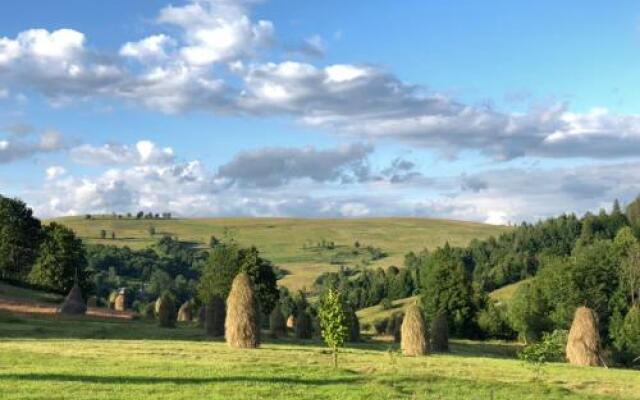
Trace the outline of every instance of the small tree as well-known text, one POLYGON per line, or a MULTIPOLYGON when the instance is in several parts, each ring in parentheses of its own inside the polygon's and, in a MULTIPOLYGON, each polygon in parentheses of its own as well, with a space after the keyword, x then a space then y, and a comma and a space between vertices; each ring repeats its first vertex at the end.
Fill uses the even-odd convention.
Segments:
POLYGON ((155 236, 156 232, 156 228, 153 226, 149 226, 148 231, 150 236, 155 236))
POLYGON ((324 297, 320 305, 319 314, 321 326, 322 336, 327 345, 332 349, 333 355, 333 363, 334 367, 338 367, 338 348, 343 346, 349 334, 349 319, 345 309, 345 305, 342 297, 340 293, 334 289, 330 289, 324 297))
POLYGON ((115 240, 116 236, 115 232, 113 230, 111 234, 111 239, 114 240, 115 240))
POLYGON ((100 238, 102 239, 106 239, 107 234, 106 230, 102 229, 104 230, 100 230, 100 238))

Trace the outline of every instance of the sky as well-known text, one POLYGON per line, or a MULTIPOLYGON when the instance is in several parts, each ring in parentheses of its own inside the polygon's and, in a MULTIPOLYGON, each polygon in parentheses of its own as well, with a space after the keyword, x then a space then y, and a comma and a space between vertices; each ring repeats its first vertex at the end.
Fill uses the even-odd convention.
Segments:
POLYGON ((567 212, 584 213, 610 207, 615 198, 626 204, 640 194, 640 6, 634 0, 611 3, 588 1, 392 1, 196 0, 175 1, 113 0, 107 2, 24 0, 5 4, 0 15, 0 195, 24 199, 39 217, 104 213, 168 212, 185 217, 226 216, 341 217, 416 216, 478 221, 496 224, 530 222, 567 212))

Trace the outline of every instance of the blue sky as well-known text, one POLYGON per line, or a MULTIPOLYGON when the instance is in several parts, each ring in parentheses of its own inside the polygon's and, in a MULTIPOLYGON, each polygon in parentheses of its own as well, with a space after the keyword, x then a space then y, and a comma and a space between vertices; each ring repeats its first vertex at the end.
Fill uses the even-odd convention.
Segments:
POLYGON ((424 1, 308 2, 277 0, 110 1, 97 3, 75 0, 55 2, 35 1, 10 2, 0 17, 0 194, 25 199, 40 216, 148 210, 191 216, 428 216, 504 223, 538 219, 568 211, 581 213, 609 206, 615 197, 628 202, 640 192, 640 122, 639 106, 640 4, 617 1, 616 8, 601 2, 424 1))

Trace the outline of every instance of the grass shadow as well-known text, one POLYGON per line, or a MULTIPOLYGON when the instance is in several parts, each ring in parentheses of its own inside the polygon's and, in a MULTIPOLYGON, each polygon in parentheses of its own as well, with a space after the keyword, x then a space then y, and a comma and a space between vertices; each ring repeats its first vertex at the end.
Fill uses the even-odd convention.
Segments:
POLYGON ((134 376, 104 376, 90 375, 33 373, 35 374, 1 374, 0 379, 10 379, 22 381, 86 383, 97 384, 106 384, 110 385, 119 384, 162 384, 185 385, 213 384, 217 383, 224 384, 230 383, 253 384, 257 383, 311 386, 342 385, 348 385, 356 383, 361 379, 357 377, 351 377, 324 379, 285 377, 267 377, 233 376, 211 377, 202 378, 190 377, 166 377, 134 376))

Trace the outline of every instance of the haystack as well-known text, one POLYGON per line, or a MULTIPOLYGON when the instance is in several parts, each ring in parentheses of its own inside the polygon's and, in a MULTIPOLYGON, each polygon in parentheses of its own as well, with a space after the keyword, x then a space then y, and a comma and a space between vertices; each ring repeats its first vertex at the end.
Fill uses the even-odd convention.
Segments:
POLYGON ((225 339, 230 347, 239 348, 255 348, 259 346, 259 334, 258 319, 255 295, 252 283, 247 273, 240 273, 235 277, 227 302, 227 313, 225 321, 225 339))
POLYGON ((90 307, 98 307, 98 300, 96 296, 90 296, 87 300, 87 306, 90 307))
POLYGON ((295 334, 296 338, 301 339, 311 339, 313 336, 313 322, 310 314, 305 310, 301 310, 295 319, 295 334))
POLYGON ((586 307, 579 307, 575 313, 573 322, 568 337, 566 352, 567 359, 572 365, 589 366, 596 366, 600 365, 600 340, 596 315, 593 310, 586 307))
POLYGON ((120 290, 117 296, 114 301, 114 309, 117 311, 125 311, 126 309, 126 292, 123 288, 122 290, 120 290))
POLYGON ((223 336, 225 332, 225 322, 226 312, 224 300, 218 296, 214 296, 207 304, 205 310, 205 327, 207 335, 215 337, 223 336))
POLYGON ((285 319, 283 315, 278 306, 276 306, 272 311, 269 317, 269 321, 270 331, 271 334, 274 338, 286 336, 287 334, 287 328, 285 319))
POLYGON ((433 320, 431 326, 431 336, 430 334, 431 342, 431 350, 435 352, 448 352, 449 350, 448 342, 449 338, 448 333, 448 322, 447 318, 445 314, 438 314, 433 320))
POLYGON ((296 323, 296 319, 294 315, 290 315, 287 320, 286 323, 286 327, 291 330, 295 330, 296 323))
POLYGON ((348 313, 349 329, 349 333, 348 342, 358 342, 361 340, 360 331, 360 324, 356 313, 353 308, 349 308, 348 313))
POLYGON ((426 355, 428 350, 428 339, 426 329, 426 325, 420 308, 416 304, 412 304, 406 311, 401 328, 401 345, 402 351, 405 356, 417 356, 426 355))
POLYGON ((176 310, 174 301, 172 297, 168 294, 164 294, 157 300, 158 310, 158 315, 159 325, 162 327, 172 328, 175 327, 176 319, 176 310))
POLYGON ((191 304, 188 300, 187 302, 183 303, 179 309, 177 318, 178 322, 192 322, 192 317, 191 304))
POLYGON ((205 326, 206 314, 206 305, 202 304, 199 308, 198 310, 197 317, 197 326, 199 327, 203 327, 205 326))
POLYGON ((87 306, 83 299, 81 291, 78 285, 75 283, 71 290, 65 299, 59 310, 59 314, 74 315, 80 315, 85 314, 87 310, 87 306))

